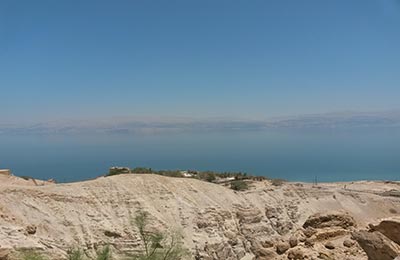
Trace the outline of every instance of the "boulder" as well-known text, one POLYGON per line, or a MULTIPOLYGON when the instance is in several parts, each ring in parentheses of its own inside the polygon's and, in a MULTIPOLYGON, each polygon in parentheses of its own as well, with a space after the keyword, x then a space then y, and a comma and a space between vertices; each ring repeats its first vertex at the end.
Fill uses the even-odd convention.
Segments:
POLYGON ((303 228, 306 228, 311 227, 316 229, 320 228, 333 227, 340 227, 346 229, 353 226, 356 226, 356 223, 353 217, 352 218, 349 214, 343 213, 326 213, 324 214, 320 213, 316 213, 318 214, 311 215, 306 221, 303 225, 303 228))
POLYGON ((325 248, 332 250, 335 249, 335 245, 330 241, 329 240, 326 244, 325 242, 325 248))
POLYGON ((348 248, 353 247, 355 243, 353 240, 351 240, 347 239, 343 241, 343 246, 347 247, 348 248))
POLYGON ((280 242, 276 244, 276 249, 277 253, 281 255, 282 254, 284 254, 289 248, 290 250, 290 244, 287 242, 280 242))
POLYGON ((119 238, 123 236, 119 233, 114 231, 105 230, 107 231, 104 231, 104 235, 108 237, 119 238))
POLYGON ((288 259, 295 260, 301 260, 306 258, 306 255, 301 248, 297 247, 298 248, 293 248, 288 251, 288 259))
POLYGON ((270 248, 274 246, 274 242, 270 240, 265 240, 261 242, 261 245, 265 248, 270 248))
POLYGON ((397 219, 393 218, 394 219, 389 219, 383 220, 377 225, 376 226, 372 225, 370 226, 372 230, 377 231, 378 231, 396 243, 400 245, 400 219, 396 218, 397 219))
POLYGON ((36 233, 37 229, 38 228, 34 225, 28 225, 26 228, 26 230, 27 234, 32 235, 36 233))
POLYGON ((313 247, 315 243, 313 239, 309 238, 307 238, 304 243, 305 245, 305 246, 309 247, 313 247))
POLYGON ((296 236, 291 236, 289 240, 289 243, 290 247, 294 247, 297 246, 298 242, 298 240, 296 236))
POLYGON ((260 248, 259 251, 254 252, 255 256, 256 254, 256 259, 261 260, 266 260, 275 259, 277 258, 277 254, 272 250, 270 249, 260 248))
POLYGON ((308 227, 304 229, 303 232, 306 238, 308 238, 312 236, 317 233, 317 229, 316 231, 315 229, 311 227, 308 227))
POLYGON ((277 255, 273 249, 268 249, 264 247, 263 243, 256 241, 252 241, 252 243, 251 252, 257 257, 255 258, 260 260, 263 259, 267 260, 268 259, 276 259, 277 255))
POLYGON ((369 260, 392 260, 400 255, 400 246, 395 243, 381 233, 376 231, 375 232, 361 231, 357 231, 352 234, 353 238, 357 241, 361 248, 365 251, 367 255, 369 260))
POLYGON ((331 260, 336 259, 333 253, 331 252, 319 252, 318 255, 318 259, 325 260, 331 260))
POLYGON ((307 238, 305 238, 307 237, 303 234, 298 237, 298 241, 303 243, 304 242, 305 242, 307 238))

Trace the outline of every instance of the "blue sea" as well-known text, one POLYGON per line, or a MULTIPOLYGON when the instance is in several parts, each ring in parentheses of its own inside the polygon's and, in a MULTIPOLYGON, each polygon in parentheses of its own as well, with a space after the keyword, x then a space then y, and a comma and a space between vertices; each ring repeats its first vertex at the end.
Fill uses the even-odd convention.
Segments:
POLYGON ((225 171, 240 171, 275 178, 282 178, 294 181, 313 182, 316 177, 320 182, 331 181, 374 180, 400 180, 400 132, 393 130, 353 131, 325 131, 306 132, 284 131, 259 131, 220 133, 153 134, 145 135, 111 134, 85 135, 0 135, 0 168, 10 168, 15 175, 35 177, 41 179, 53 178, 60 182, 85 180, 105 174, 110 166, 149 167, 156 169, 181 169, 225 171))

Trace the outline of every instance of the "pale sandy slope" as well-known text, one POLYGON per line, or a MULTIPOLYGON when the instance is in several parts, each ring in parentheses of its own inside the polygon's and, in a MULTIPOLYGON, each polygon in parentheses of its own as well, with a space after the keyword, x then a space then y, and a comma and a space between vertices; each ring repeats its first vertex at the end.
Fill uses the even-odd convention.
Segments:
MULTIPOLYGON (((140 208, 150 213, 155 227, 162 229, 174 228, 182 231, 186 245, 194 252, 196 247, 205 258, 215 256, 218 250, 227 250, 216 257, 222 259, 221 254, 227 259, 253 259, 254 243, 281 238, 286 239, 300 229, 306 219, 314 213, 337 211, 347 212, 355 218, 360 228, 381 218, 397 215, 400 210, 399 198, 380 196, 381 191, 398 190, 400 186, 396 183, 370 182, 319 184, 317 188, 309 184, 288 183, 278 187, 273 186, 267 181, 254 183, 250 191, 237 192, 222 186, 193 179, 173 178, 151 175, 120 175, 78 183, 37 186, 28 181, 18 179, 14 177, 0 176, 0 248, 40 248, 52 253, 55 259, 71 246, 78 245, 90 250, 105 244, 114 245, 116 255, 140 249, 140 242, 136 233, 130 222, 136 211, 140 208), (38 229, 35 234, 27 234, 27 226, 33 226, 38 229), (105 235, 113 231, 117 236, 105 235)), ((361 252, 356 260, 366 258, 361 252)), ((275 259, 287 259, 285 255, 275 259)), ((315 250, 326 250, 317 246, 315 250)))

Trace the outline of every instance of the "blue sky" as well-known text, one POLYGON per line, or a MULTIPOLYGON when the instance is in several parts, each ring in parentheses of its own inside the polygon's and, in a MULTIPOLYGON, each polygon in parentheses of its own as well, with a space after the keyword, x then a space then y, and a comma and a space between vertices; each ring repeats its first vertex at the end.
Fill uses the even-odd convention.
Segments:
POLYGON ((295 1, 194 1, 190 0, 172 1, 4 1, 0 1, 0 119, 16 121, 68 118, 97 118, 119 116, 158 116, 266 118, 275 116, 352 110, 363 111, 400 110, 400 1, 391 0, 295 1))

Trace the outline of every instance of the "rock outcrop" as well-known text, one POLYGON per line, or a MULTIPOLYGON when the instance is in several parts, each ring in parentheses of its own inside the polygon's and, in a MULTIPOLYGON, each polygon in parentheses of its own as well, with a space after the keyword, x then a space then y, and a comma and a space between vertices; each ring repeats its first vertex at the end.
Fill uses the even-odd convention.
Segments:
POLYGON ((383 220, 377 225, 370 225, 371 230, 378 231, 399 245, 400 245, 400 218, 394 218, 390 219, 387 219, 383 220))
POLYGON ((399 256, 400 256, 400 247, 381 233, 376 231, 374 232, 362 231, 358 231, 353 233, 354 238, 364 250, 368 256, 368 260, 392 260, 399 256))
POLYGON ((339 227, 346 229, 350 227, 356 226, 356 223, 353 217, 352 218, 349 214, 337 213, 318 213, 309 217, 305 223, 303 225, 304 228, 312 227, 313 228, 339 227))
POLYGON ((10 253, 10 249, 8 249, 0 248, 0 260, 9 260, 10 253))
MULTIPOLYGON (((0 176, 0 256, 9 254, 9 250, 33 249, 48 253, 52 259, 60 259, 70 247, 79 246, 89 254, 105 244, 111 245, 116 259, 142 250, 141 242, 137 231, 131 224, 132 218, 139 209, 148 212, 151 218, 152 228, 162 230, 174 229, 181 232, 186 246, 192 253, 193 258, 204 260, 307 259, 327 259, 366 260, 370 250, 367 242, 352 243, 351 233, 380 219, 392 216, 394 211, 400 212, 400 198, 379 195, 381 191, 391 190, 397 187, 396 183, 363 182, 348 184, 345 190, 342 184, 320 184, 317 188, 309 184, 285 183, 277 187, 267 181, 253 182, 249 191, 236 192, 226 187, 193 179, 164 177, 155 175, 119 175, 90 181, 67 184, 35 185, 30 181, 22 180, 12 176, 0 176), (371 188, 377 192, 371 193, 371 188)), ((396 236, 387 231, 387 223, 375 228, 384 232, 383 238, 396 240, 396 236)), ((389 243, 382 246, 383 250, 395 252, 397 247, 389 243)), ((360 241, 370 241, 361 236, 360 241)))

